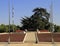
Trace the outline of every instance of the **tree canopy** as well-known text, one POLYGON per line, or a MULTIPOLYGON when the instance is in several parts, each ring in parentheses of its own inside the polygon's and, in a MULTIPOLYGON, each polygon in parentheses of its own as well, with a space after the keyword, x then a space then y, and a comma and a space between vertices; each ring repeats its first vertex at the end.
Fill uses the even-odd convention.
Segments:
POLYGON ((27 30, 32 29, 34 30, 39 29, 48 29, 49 27, 49 19, 50 15, 45 8, 37 8, 33 9, 34 14, 30 17, 28 17, 22 18, 21 22, 22 21, 21 23, 23 24, 22 28, 25 29, 29 29, 27 30))

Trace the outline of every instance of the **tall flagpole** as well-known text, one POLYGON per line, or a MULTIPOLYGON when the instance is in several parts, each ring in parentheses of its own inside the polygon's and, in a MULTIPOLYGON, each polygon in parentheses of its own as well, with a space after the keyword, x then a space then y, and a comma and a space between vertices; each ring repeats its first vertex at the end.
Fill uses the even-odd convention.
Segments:
POLYGON ((13 33, 14 31, 14 11, 13 0, 12 1, 12 23, 13 33))
POLYGON ((51 26, 50 24, 51 28, 51 32, 53 32, 53 2, 51 0, 50 11, 50 20, 51 26))
POLYGON ((10 0, 8 2, 8 9, 9 21, 9 34, 10 32, 10 0))
POLYGON ((10 0, 8 0, 8 9, 9 21, 9 34, 8 43, 10 43, 10 0))
POLYGON ((53 1, 51 0, 50 12, 50 21, 51 25, 50 26, 51 32, 52 40, 52 44, 54 44, 53 46, 55 46, 54 42, 53 33, 54 33, 54 29, 53 18, 53 1))

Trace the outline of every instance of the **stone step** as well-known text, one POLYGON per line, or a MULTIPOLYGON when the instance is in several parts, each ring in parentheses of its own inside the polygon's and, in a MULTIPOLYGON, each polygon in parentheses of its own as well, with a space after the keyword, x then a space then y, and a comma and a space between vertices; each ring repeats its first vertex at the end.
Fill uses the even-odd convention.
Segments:
POLYGON ((26 41, 23 43, 36 43, 36 41, 26 41))

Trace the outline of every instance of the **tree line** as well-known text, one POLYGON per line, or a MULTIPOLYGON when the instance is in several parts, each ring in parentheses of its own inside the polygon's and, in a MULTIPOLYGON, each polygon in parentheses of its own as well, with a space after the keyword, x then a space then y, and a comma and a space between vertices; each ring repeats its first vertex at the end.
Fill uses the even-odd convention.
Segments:
MULTIPOLYGON (((1 24, 0 27, 0 33, 7 32, 9 32, 9 25, 1 24)), ((20 26, 18 24, 16 27, 16 25, 10 25, 10 32, 13 32, 13 26, 14 26, 14 32, 19 29, 20 29, 20 26)))
MULTIPOLYGON (((7 25, 1 24, 0 27, 0 33, 7 32, 9 32, 9 25, 7 25)), ((60 32, 60 26, 56 25, 54 25, 54 29, 55 31, 53 32, 60 32)), ((15 24, 14 27, 14 32, 17 30, 22 30, 22 26, 21 28, 18 24, 17 27, 15 24)), ((13 32, 13 27, 14 26, 10 25, 10 32, 13 32)))

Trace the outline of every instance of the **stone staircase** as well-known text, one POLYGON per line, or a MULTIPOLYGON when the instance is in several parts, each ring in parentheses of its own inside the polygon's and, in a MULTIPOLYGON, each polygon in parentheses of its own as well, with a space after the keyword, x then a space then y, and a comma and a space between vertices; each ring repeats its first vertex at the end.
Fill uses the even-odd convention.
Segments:
POLYGON ((25 38, 24 39, 24 43, 35 43, 36 41, 35 32, 27 32, 25 38))

